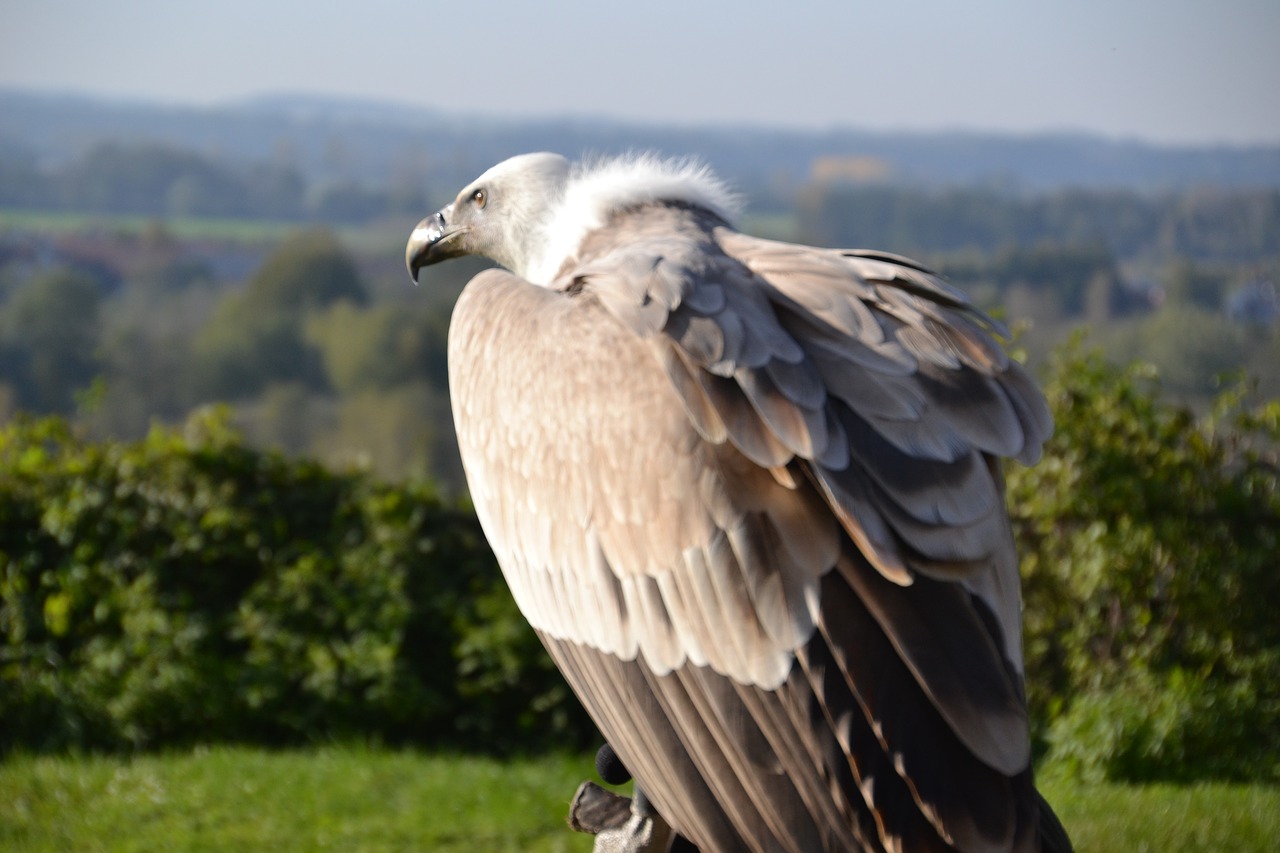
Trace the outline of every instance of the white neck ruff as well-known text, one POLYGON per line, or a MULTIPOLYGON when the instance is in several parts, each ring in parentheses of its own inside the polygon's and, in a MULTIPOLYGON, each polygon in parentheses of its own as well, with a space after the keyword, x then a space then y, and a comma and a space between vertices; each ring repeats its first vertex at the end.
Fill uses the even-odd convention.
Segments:
POLYGON ((543 230, 542 253, 531 260, 524 276, 534 284, 548 285, 566 260, 573 258, 586 235, 604 224, 611 212, 648 202, 661 201, 682 202, 709 210, 729 222, 735 220, 743 201, 704 165, 689 159, 665 160, 651 154, 639 154, 575 165, 568 178, 561 198, 548 211, 543 230))

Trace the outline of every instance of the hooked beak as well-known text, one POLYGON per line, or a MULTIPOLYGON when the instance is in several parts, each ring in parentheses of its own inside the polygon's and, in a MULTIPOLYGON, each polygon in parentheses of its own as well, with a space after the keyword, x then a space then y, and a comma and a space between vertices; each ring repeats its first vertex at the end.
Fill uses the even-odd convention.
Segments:
POLYGON ((406 265, 413 281, 417 284, 419 271, 423 267, 466 254, 466 250, 459 245, 457 238, 469 231, 467 227, 450 224, 446 217, 452 213, 453 205, 449 205, 438 212, 422 220, 414 229, 410 236, 406 249, 406 265))

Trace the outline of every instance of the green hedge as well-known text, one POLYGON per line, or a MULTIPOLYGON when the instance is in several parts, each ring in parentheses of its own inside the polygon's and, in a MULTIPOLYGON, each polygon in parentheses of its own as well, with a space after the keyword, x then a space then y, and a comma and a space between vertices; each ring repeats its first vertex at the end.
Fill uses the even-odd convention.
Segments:
POLYGON ((1244 384, 1229 382, 1204 418, 1163 398, 1155 371, 1145 366, 1116 367, 1076 346, 1059 353, 1044 385, 1057 425, 1039 465, 1009 470, 1009 500, 1024 576, 1028 692, 1039 745, 1054 765, 1087 778, 1137 781, 1215 777, 1280 781, 1280 466, 1280 401, 1249 404, 1244 384))
POLYGON ((501 749, 582 742, 592 731, 511 602, 472 513, 443 503, 426 484, 393 486, 248 448, 227 429, 225 416, 206 411, 180 432, 157 430, 141 443, 83 442, 62 420, 17 421, 0 434, 0 750, 147 747, 197 741, 280 743, 352 735, 446 747, 501 749))
MULTIPOLYGON (((454 748, 523 749, 589 744, 593 731, 515 608, 470 510, 445 504, 424 484, 396 486, 247 448, 216 413, 204 413, 180 431, 159 430, 137 443, 86 443, 62 420, 17 421, 0 434, 0 750, 147 747, 197 741, 280 743, 350 736, 454 748)), ((1280 780, 1280 566, 1280 401, 1250 407, 1237 387, 1225 392, 1207 419, 1165 401, 1150 374, 1071 349, 1059 354, 1045 385, 1058 428, 1040 465, 1009 471, 1009 503, 1023 563, 1029 694, 1038 749, 1053 765, 1084 777, 1124 780, 1219 778, 1280 780)))

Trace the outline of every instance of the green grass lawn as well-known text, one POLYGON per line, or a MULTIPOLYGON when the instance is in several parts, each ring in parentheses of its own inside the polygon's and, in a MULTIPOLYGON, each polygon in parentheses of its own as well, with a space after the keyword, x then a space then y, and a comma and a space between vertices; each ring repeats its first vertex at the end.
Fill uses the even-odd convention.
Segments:
POLYGON ((1183 786, 1165 784, 1137 786, 1051 782, 1039 786, 1066 826, 1078 853, 1097 851, 1152 853, 1159 851, 1241 851, 1275 851, 1280 837, 1280 787, 1205 783, 1183 786))
MULTIPOLYGON (((12 758, 0 764, 0 851, 270 850, 275 851, 589 851, 591 838, 570 832, 563 822, 569 800, 579 781, 591 774, 590 757, 550 757, 512 762, 346 747, 280 752, 222 747, 185 753, 134 758, 12 758)), ((1271 851, 1280 835, 1280 788, 1220 784, 1134 787, 1053 782, 1044 788, 1081 851, 1271 851)))
POLYGON ((466 853, 474 851, 590 851, 591 838, 569 831, 564 818, 577 784, 593 772, 590 757, 554 757, 503 764, 493 760, 340 747, 284 752, 219 747, 190 753, 132 758, 16 758, 0 764, 0 850, 7 851, 432 851, 466 853))

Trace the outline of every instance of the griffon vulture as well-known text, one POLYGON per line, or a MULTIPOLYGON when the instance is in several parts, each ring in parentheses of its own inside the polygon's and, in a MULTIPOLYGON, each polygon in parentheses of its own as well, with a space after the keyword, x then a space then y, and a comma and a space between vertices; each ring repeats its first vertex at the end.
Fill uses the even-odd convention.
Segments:
POLYGON ((704 851, 993 850, 1067 849, 1061 827, 1033 787, 1022 662, 1019 577, 998 458, 1035 462, 1053 425, 1043 397, 992 336, 1000 330, 948 284, 910 260, 880 252, 821 249, 750 237, 733 228, 736 199, 706 168, 642 155, 578 166, 553 153, 516 156, 488 170, 414 230, 405 253, 410 272, 455 256, 480 254, 503 266, 476 274, 457 301, 448 336, 449 375, 457 436, 474 505, 518 605, 660 819, 704 851))

